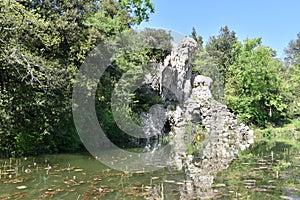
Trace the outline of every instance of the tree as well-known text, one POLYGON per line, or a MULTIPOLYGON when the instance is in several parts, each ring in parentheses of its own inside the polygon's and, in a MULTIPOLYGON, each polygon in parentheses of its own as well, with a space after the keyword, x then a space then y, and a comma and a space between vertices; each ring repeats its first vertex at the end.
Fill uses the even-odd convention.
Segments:
POLYGON ((0 130, 1 139, 0 144, 0 155, 19 154, 26 152, 30 154, 50 148, 51 143, 45 144, 50 137, 49 132, 51 132, 60 119, 58 113, 63 112, 56 108, 57 103, 66 103, 53 98, 58 91, 64 91, 68 84, 61 79, 62 75, 68 80, 67 72, 70 68, 61 68, 57 59, 49 59, 50 55, 45 54, 51 49, 56 49, 59 42, 59 38, 55 30, 51 31, 51 23, 43 18, 38 14, 31 12, 29 8, 16 1, 5 1, 1 2, 1 12, 0 17, 2 24, 0 39, 0 70, 1 74, 0 113, 1 117, 0 130))
POLYGON ((213 79, 213 83, 210 87, 214 99, 220 102, 224 102, 225 100, 224 85, 225 81, 218 67, 214 61, 214 59, 204 50, 206 49, 202 49, 196 54, 195 59, 193 63, 193 74, 200 74, 206 76, 207 76, 213 79))
MULTIPOLYGON (((31 154, 56 151, 75 150, 79 148, 81 143, 76 132, 72 119, 71 96, 75 75, 89 52, 101 41, 126 29, 138 21, 132 19, 136 17, 141 20, 146 19, 150 4, 141 7, 142 11, 136 12, 121 7, 126 5, 126 1, 117 2, 110 0, 97 1, 93 0, 85 1, 81 0, 75 1, 55 1, 47 0, 41 1, 37 0, 27 1, 5 0, 0 2, 0 92, 0 156, 31 154)), ((138 11, 140 1, 129 1, 130 6, 125 8, 135 7, 138 11)))
MULTIPOLYGON (((115 109, 122 113, 126 112, 130 113, 129 118, 131 119, 123 118, 124 121, 134 121, 138 123, 137 115, 149 110, 150 106, 157 103, 160 98, 156 96, 148 90, 147 86, 142 86, 135 91, 126 90, 144 79, 144 74, 148 73, 147 65, 152 63, 156 64, 163 61, 166 56, 170 53, 172 45, 171 42, 172 38, 170 34, 164 30, 160 29, 155 29, 147 28, 139 33, 132 30, 126 31, 114 38, 112 46, 114 49, 116 46, 118 54, 114 55, 114 60, 100 80, 99 86, 97 90, 97 95, 96 108, 98 118, 105 132, 111 141, 120 146, 127 145, 134 139, 121 130, 117 125, 113 117, 113 114, 111 110, 111 101, 113 90, 121 105, 113 105, 115 109), (124 108, 124 102, 129 102, 127 101, 132 100, 131 106, 124 108), (122 80, 121 78, 124 73, 128 76, 130 76, 130 79, 122 80), (121 87, 116 87, 118 85, 121 87)), ((125 115, 119 115, 123 117, 125 115)))
POLYGON ((296 64, 300 63, 300 33, 297 34, 297 39, 295 40, 291 40, 289 43, 288 48, 285 49, 286 56, 285 60, 290 64, 296 64))
POLYGON ((279 72, 281 71, 283 67, 280 61, 274 58, 275 51, 268 47, 262 46, 260 37, 259 39, 246 40, 241 46, 241 51, 236 60, 228 69, 227 84, 225 85, 227 102, 230 109, 237 114, 242 121, 262 126, 269 122, 277 123, 285 114, 286 105, 283 101, 282 86, 282 80, 279 72))
POLYGON ((146 20, 146 22, 149 18, 150 13, 154 13, 154 7, 153 3, 149 0, 118 0, 121 6, 121 8, 127 10, 130 14, 131 12, 132 20, 132 24, 139 24, 143 21, 146 20))
POLYGON ((199 35, 197 35, 196 30, 193 26, 191 36, 197 43, 200 50, 204 49, 203 48, 203 37, 199 35))
POLYGON ((285 98, 288 103, 287 113, 290 118, 295 118, 300 116, 300 92, 299 94, 300 88, 300 63, 296 64, 298 65, 292 65, 286 68, 283 73, 284 79, 283 77, 284 82, 285 98))
POLYGON ((238 53, 238 50, 236 45, 238 41, 234 31, 230 31, 228 27, 227 26, 220 28, 220 32, 218 36, 211 36, 205 48, 208 53, 214 60, 220 71, 223 76, 226 76, 226 73, 229 66, 233 64, 238 53))
POLYGON ((297 34, 297 39, 293 40, 290 41, 287 48, 285 50, 286 57, 285 58, 285 68, 283 71, 282 76, 283 74, 284 85, 286 97, 285 97, 288 103, 288 115, 291 119, 292 118, 300 116, 300 96, 299 92, 300 88, 300 33, 297 34))

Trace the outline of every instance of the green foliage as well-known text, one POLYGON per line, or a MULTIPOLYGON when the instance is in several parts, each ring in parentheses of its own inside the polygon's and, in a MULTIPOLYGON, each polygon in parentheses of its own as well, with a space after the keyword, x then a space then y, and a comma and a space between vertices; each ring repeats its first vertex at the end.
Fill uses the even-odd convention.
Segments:
POLYGON ((288 102, 288 115, 290 118, 294 118, 300 116, 300 92, 299 94, 300 86, 300 33, 298 33, 297 38, 296 40, 291 40, 289 44, 287 49, 285 49, 286 56, 285 61, 286 68, 283 72, 284 88, 286 92, 285 94, 285 98, 288 102))
MULTIPOLYGON (((70 1, 34 0, 30 1, 2 0, 0 4, 0 20, 1 24, 0 35, 0 156, 31 154, 46 152, 73 151, 81 148, 81 142, 76 132, 71 113, 71 94, 75 76, 88 53, 100 42, 148 19, 150 14, 154 11, 154 7, 150 0, 106 0, 70 1)), ((214 96, 219 100, 225 99, 221 88, 226 84, 227 99, 230 107, 243 121, 260 125, 264 125, 268 122, 276 122, 283 116, 286 108, 290 117, 300 116, 299 89, 300 85, 299 48, 299 33, 297 40, 292 40, 287 51, 288 68, 283 69, 281 63, 272 56, 276 53, 269 48, 262 46, 260 40, 248 40, 243 44, 238 43, 234 32, 225 27, 220 30, 220 36, 211 37, 204 50, 200 48, 193 70, 197 73, 209 76, 214 80, 212 88, 214 96)), ((121 46, 112 63, 101 78, 98 85, 96 107, 98 117, 101 124, 111 140, 122 145, 134 140, 119 129, 114 120, 111 110, 111 95, 124 72, 131 76, 128 82, 120 82, 124 88, 139 81, 152 62, 162 62, 167 54, 171 51, 171 35, 164 30, 146 29, 139 33, 132 31, 125 31, 112 47, 116 49, 121 46)), ((149 109, 152 105, 160 102, 159 97, 151 92, 149 88, 145 87, 135 91, 119 91, 119 96, 128 97, 132 102, 127 111, 133 119, 136 114, 149 109)), ((193 28, 192 36, 202 47, 202 39, 193 28)))
POLYGON ((300 64, 296 65, 293 65, 289 67, 286 67, 286 68, 283 72, 284 87, 283 88, 285 96, 285 101, 289 102, 288 103, 287 111, 288 117, 292 118, 300 116, 300 92, 299 94, 300 86, 300 64))
POLYGON ((203 37, 202 36, 198 36, 195 28, 193 26, 192 30, 191 37, 197 42, 199 50, 202 50, 203 48, 203 37))
POLYGON ((288 106, 288 115, 291 119, 292 118, 300 116, 300 92, 299 94, 300 86, 300 33, 297 34, 298 38, 295 40, 290 41, 290 42, 287 49, 285 49, 286 56, 285 61, 286 67, 284 71, 283 72, 284 86, 286 93, 286 98, 289 103, 288 106))
POLYGON ((121 5, 122 9, 124 9, 130 12, 132 16, 133 20, 132 24, 133 23, 140 24, 142 21, 150 19, 149 18, 150 13, 154 13, 154 7, 153 3, 149 0, 118 0, 118 1, 121 5))
POLYGON ((148 28, 140 32, 136 32, 132 30, 125 31, 120 35, 114 38, 112 46, 118 52, 114 56, 112 65, 107 69, 101 78, 98 86, 97 93, 96 109, 98 118, 101 124, 104 128, 104 131, 111 140, 116 144, 120 146, 125 146, 134 140, 120 129, 115 122, 111 110, 111 102, 113 91, 118 105, 113 105, 117 112, 121 112, 124 121, 134 121, 135 123, 139 123, 137 116, 142 112, 148 111, 151 106, 161 102, 160 97, 156 94, 146 85, 136 89, 137 90, 131 90, 133 86, 140 85, 143 81, 144 74, 149 73, 153 73, 153 69, 148 70, 152 63, 161 62, 164 58, 171 50, 171 41, 172 37, 166 31, 158 29, 150 29, 148 28))
MULTIPOLYGON (((240 50, 240 47, 234 31, 230 31, 229 28, 226 26, 221 28, 218 36, 212 36, 209 40, 204 49, 202 48, 198 49, 200 50, 195 57, 195 60, 193 64, 193 73, 200 74, 212 78, 213 82, 211 86, 212 96, 217 100, 224 103, 225 101, 225 93, 224 88, 227 81, 227 74, 229 66, 233 64, 240 50)), ((201 36, 196 37, 195 29, 193 29, 192 36, 197 42, 202 44, 202 40, 201 36)))
POLYGON ((279 73, 283 67, 280 61, 272 56, 276 53, 271 49, 261 45, 261 39, 255 39, 251 40, 246 40, 242 46, 241 51, 233 65, 229 66, 226 86, 226 100, 227 98, 229 108, 233 110, 239 117, 242 121, 262 126, 266 125, 267 122, 277 123, 280 118, 284 116, 284 112, 287 106, 283 101, 283 97, 281 88, 283 83, 279 73))
POLYGON ((294 149, 300 149, 300 145, 298 136, 295 133, 295 129, 297 132, 297 128, 299 125, 299 120, 292 120, 287 123, 281 126, 277 127, 269 126, 266 128, 256 128, 254 129, 256 144, 256 148, 260 148, 265 149, 266 152, 275 151, 279 152, 283 149, 289 147, 289 146, 293 148, 294 149), (261 143, 265 143, 264 147, 263 144, 258 144, 261 143), (275 149, 274 146, 278 146, 275 149))
POLYGON ((112 0, 103 0, 100 6, 101 12, 93 12, 86 15, 85 15, 83 24, 89 27, 93 27, 94 28, 98 31, 105 36, 109 36, 118 34, 118 33, 129 28, 130 20, 130 18, 125 10, 122 10, 120 5, 113 2, 115 1, 112 0))
POLYGON ((132 108, 133 113, 140 113, 149 111, 150 107, 157 104, 162 104, 162 102, 161 97, 157 94, 154 93, 151 88, 147 87, 140 87, 142 88, 138 88, 134 93, 134 95, 132 98, 133 101, 132 108))
POLYGON ((220 28, 220 32, 218 36, 214 36, 210 38, 205 48, 207 52, 213 59, 219 70, 223 76, 226 76, 227 70, 229 66, 233 64, 239 51, 239 49, 237 45, 238 41, 234 31, 230 31, 228 27, 227 26, 220 28))
POLYGON ((186 126, 184 134, 185 134, 185 139, 184 141, 186 146, 187 152, 190 155, 194 154, 195 150, 195 147, 193 143, 193 137, 195 133, 194 130, 194 125, 193 123, 189 121, 186 126))
POLYGON ((166 32, 166 30, 160 29, 145 28, 144 30, 140 32, 140 37, 139 42, 142 42, 146 46, 147 54, 151 61, 159 62, 163 62, 164 58, 169 54, 170 54, 172 48, 172 44, 171 42, 173 39, 169 32, 166 32))
POLYGON ((300 132, 300 120, 296 120, 294 123, 295 129, 296 131, 300 132))
POLYGON ((193 67, 192 69, 194 74, 200 74, 212 78, 213 82, 211 86, 210 87, 214 99, 220 102, 224 102, 225 100, 225 95, 224 91, 225 83, 225 78, 221 73, 218 67, 215 63, 213 58, 204 50, 200 50, 196 55, 195 57, 195 61, 193 63, 193 67))
POLYGON ((297 34, 297 39, 295 40, 291 40, 288 45, 288 48, 285 49, 286 56, 285 61, 288 62, 289 65, 296 65, 300 63, 300 56, 299 58, 300 52, 300 33, 297 34))
MULTIPOLYGON (((46 152, 69 151, 76 150, 82 146, 74 126, 71 111, 71 94, 75 76, 86 56, 99 42, 126 29, 133 25, 133 15, 141 20, 145 18, 148 11, 149 2, 146 6, 143 14, 129 10, 123 9, 124 3, 118 3, 112 0, 94 1, 69 1, 65 0, 59 1, 53 1, 49 0, 41 1, 34 0, 28 1, 5 0, 0 2, 0 20, 1 24, 0 35, 0 156, 31 154, 46 152)), ((130 5, 140 9, 136 1, 129 1, 130 5)))
POLYGON ((201 154, 203 149, 203 144, 206 138, 206 129, 205 131, 201 124, 196 125, 189 121, 187 124, 184 134, 185 134, 185 139, 187 152, 189 155, 193 155, 198 158, 201 154))
POLYGON ((193 144, 189 144, 187 148, 187 154, 189 155, 193 155, 195 151, 195 148, 193 144))

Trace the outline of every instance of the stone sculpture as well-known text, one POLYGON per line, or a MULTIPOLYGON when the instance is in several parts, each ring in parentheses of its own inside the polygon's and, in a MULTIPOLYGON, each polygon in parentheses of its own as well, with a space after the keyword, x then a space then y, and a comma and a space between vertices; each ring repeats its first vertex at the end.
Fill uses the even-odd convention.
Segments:
POLYGON ((184 38, 178 45, 174 46, 170 55, 165 59, 164 63, 158 66, 157 74, 147 75, 147 81, 144 83, 151 83, 152 89, 157 91, 161 96, 163 101, 167 106, 164 119, 160 119, 170 127, 167 134, 172 136, 171 143, 171 155, 170 164, 174 166, 179 170, 184 170, 188 174, 189 184, 184 184, 185 189, 190 188, 198 188, 198 195, 209 196, 213 179, 213 173, 227 168, 230 163, 237 155, 239 151, 248 148, 254 141, 253 131, 247 126, 238 122, 235 116, 228 110, 226 106, 214 100, 210 91, 210 87, 213 82, 211 78, 201 75, 192 75, 192 55, 196 49, 197 44, 192 38, 184 38), (189 151, 190 146, 197 142, 201 142, 201 149, 197 149, 197 157, 189 151), (198 141, 194 139, 200 132, 203 136, 203 141, 198 141))

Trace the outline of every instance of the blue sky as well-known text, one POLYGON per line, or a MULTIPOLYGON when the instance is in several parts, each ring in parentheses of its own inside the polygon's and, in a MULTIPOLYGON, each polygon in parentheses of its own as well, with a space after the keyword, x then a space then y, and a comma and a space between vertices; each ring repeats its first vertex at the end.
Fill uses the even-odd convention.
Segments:
POLYGON ((152 0, 155 6, 155 13, 150 15, 150 22, 143 22, 138 28, 148 27, 163 28, 179 32, 189 36, 194 26, 198 34, 203 36, 205 42, 212 36, 218 34, 221 27, 227 25, 231 30, 235 31, 239 40, 241 41, 248 38, 262 37, 264 45, 269 46, 277 51, 277 56, 283 58, 283 49, 286 48, 290 40, 295 39, 300 31, 300 0, 249 0, 247 1, 229 0, 157 0, 152 0))

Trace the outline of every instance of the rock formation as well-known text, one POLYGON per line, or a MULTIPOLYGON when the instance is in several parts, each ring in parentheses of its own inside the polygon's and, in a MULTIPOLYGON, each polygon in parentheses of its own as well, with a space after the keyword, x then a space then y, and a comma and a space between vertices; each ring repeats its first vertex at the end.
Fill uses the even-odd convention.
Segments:
POLYGON ((171 137, 171 164, 179 170, 185 170, 188 176, 189 181, 184 185, 185 191, 191 191, 181 195, 188 199, 198 195, 205 196, 209 196, 213 179, 213 173, 227 168, 229 164, 237 155, 239 150, 243 150, 250 146, 253 142, 253 133, 248 126, 238 122, 235 116, 228 110, 226 106, 214 100, 210 90, 210 86, 213 81, 211 78, 200 75, 192 75, 192 54, 198 45, 192 38, 185 38, 182 42, 173 47, 171 54, 166 58, 164 63, 158 67, 157 74, 147 76, 147 84, 151 83, 154 90, 158 90, 167 108, 164 110, 160 108, 161 112, 165 112, 164 118, 159 120, 169 126, 168 133, 171 137))

